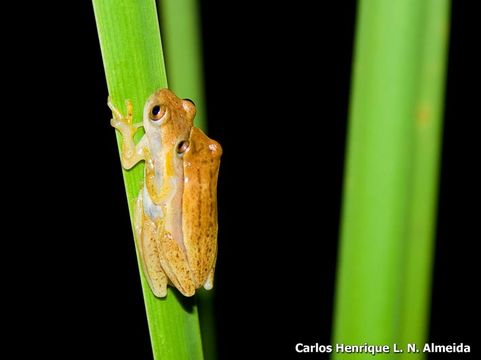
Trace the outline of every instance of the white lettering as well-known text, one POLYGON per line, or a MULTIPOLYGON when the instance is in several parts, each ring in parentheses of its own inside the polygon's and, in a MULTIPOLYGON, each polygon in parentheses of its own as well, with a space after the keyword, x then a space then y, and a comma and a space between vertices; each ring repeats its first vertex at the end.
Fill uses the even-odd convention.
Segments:
POLYGON ((407 346, 407 352, 416 352, 416 353, 420 351, 417 348, 416 344, 412 344, 408 343, 407 346))
POLYGON ((368 354, 374 355, 378 353, 389 353, 391 348, 387 345, 370 345, 367 343, 363 344, 365 345, 354 345, 336 344, 336 352, 339 353, 370 353, 368 354))
POLYGON ((332 351, 332 345, 321 345, 317 343, 312 345, 306 345, 302 343, 296 343, 295 348, 296 352, 301 353, 331 353, 332 351))
POLYGON ((470 353, 470 347, 469 345, 465 345, 462 343, 459 344, 455 343, 448 345, 438 345, 434 343, 426 343, 423 348, 423 352, 436 353, 470 353))
POLYGON ((301 343, 297 343, 299 344, 296 344, 295 348, 297 353, 305 352, 305 346, 301 343))

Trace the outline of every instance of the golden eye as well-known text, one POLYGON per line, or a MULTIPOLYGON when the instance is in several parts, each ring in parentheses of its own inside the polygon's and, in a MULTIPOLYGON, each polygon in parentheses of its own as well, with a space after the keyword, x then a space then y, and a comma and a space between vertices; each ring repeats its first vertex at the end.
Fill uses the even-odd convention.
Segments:
POLYGON ((154 121, 158 121, 159 120, 164 116, 165 112, 165 107, 161 105, 156 105, 152 107, 150 114, 150 119, 154 121))
POLYGON ((176 150, 177 154, 182 155, 188 150, 189 146, 189 142, 185 140, 186 141, 183 141, 179 142, 176 148, 176 150))

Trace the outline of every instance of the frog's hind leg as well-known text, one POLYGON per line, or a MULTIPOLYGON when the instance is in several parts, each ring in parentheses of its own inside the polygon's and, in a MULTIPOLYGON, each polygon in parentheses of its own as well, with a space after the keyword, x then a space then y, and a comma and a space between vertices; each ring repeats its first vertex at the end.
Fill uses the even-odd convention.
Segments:
POLYGON ((156 239, 158 238, 159 226, 147 216, 144 213, 142 197, 142 189, 136 203, 134 215, 134 219, 135 235, 144 273, 151 289, 156 297, 165 297, 167 293, 167 278, 160 264, 159 253, 156 243, 156 239))
POLYGON ((179 243, 175 240, 170 232, 164 230, 157 239, 158 239, 157 245, 159 250, 161 263, 169 279, 176 288, 185 296, 189 297, 194 295, 196 289, 192 273, 188 265, 188 261, 184 250, 180 247, 179 243))

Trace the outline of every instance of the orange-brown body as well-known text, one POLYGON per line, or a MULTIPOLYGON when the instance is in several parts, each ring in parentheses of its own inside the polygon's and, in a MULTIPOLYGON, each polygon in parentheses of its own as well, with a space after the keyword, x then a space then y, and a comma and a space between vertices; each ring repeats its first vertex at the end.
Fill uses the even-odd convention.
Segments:
POLYGON ((132 124, 132 105, 128 102, 128 116, 124 117, 109 103, 113 113, 112 126, 121 132, 123 138, 121 158, 124 168, 129 169, 141 160, 145 161, 145 181, 137 200, 135 214, 136 238, 146 277, 155 295, 162 298, 166 295, 168 282, 186 296, 192 296, 199 287, 212 288, 217 251, 217 181, 222 149, 216 141, 210 139, 200 130, 192 125, 196 107, 189 101, 180 99, 168 89, 162 89, 152 95, 145 104, 142 125, 146 133, 136 145, 132 137, 139 126, 132 124))

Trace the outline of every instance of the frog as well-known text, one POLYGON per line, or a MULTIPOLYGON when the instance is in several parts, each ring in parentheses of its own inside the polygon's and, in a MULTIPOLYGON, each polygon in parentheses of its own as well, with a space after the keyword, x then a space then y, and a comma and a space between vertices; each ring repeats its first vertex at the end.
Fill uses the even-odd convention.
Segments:
POLYGON ((108 105, 112 112, 111 125, 122 135, 120 154, 122 167, 127 170, 131 169, 139 163, 144 162, 144 180, 135 202, 134 215, 134 234, 144 275, 154 295, 160 298, 167 296, 167 285, 175 287, 182 294, 187 297, 193 296, 198 288, 213 289, 214 274, 217 257, 218 216, 217 209, 217 187, 222 147, 217 141, 211 139, 201 130, 193 125, 197 109, 190 99, 180 99, 170 89, 164 88, 153 93, 145 102, 141 123, 133 123, 133 106, 130 100, 126 101, 126 113, 125 117, 115 106, 109 96, 108 105), (134 136, 140 128, 144 128, 144 133, 138 142, 134 142, 134 136))

